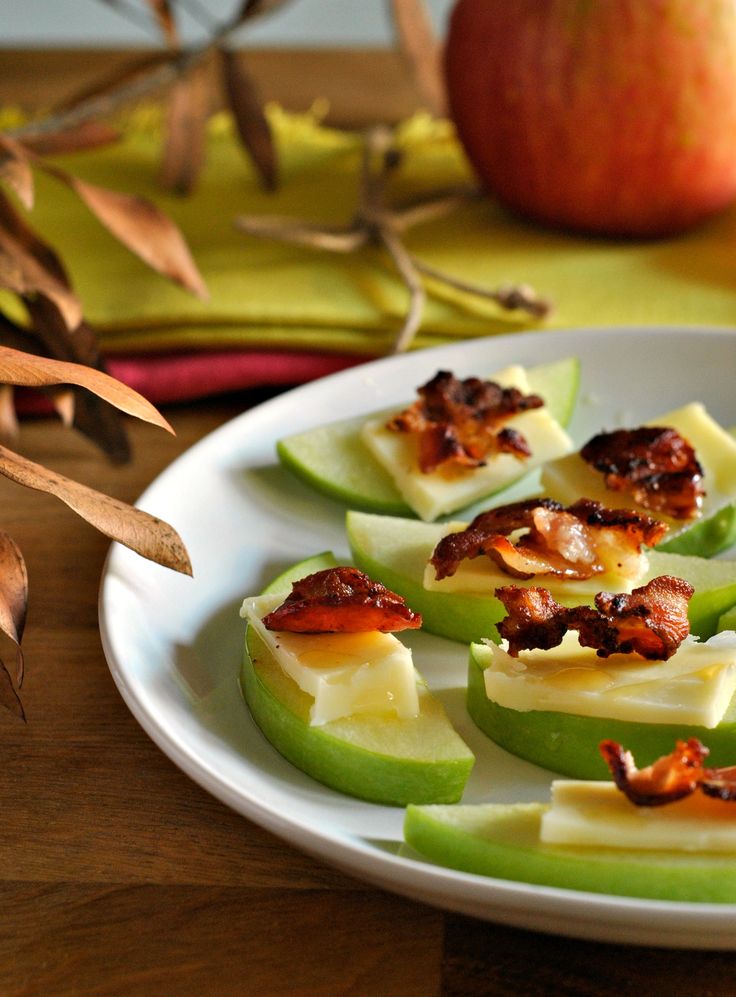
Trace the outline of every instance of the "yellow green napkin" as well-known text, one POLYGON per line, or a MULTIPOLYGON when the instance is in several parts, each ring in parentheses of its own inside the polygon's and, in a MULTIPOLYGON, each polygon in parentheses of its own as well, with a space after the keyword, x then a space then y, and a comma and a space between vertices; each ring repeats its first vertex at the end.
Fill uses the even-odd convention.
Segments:
MULTIPOLYGON (((161 148, 160 115, 154 108, 131 114, 122 143, 58 159, 61 166, 92 182, 144 195, 156 201, 180 225, 209 288, 210 300, 203 303, 153 272, 114 240, 66 188, 39 174, 37 201, 29 220, 64 258, 89 320, 98 329, 103 350, 110 354, 230 348, 300 349, 375 355, 388 350, 407 306, 407 294, 383 252, 372 247, 346 256, 258 239, 236 230, 232 220, 240 214, 276 214, 331 224, 348 223, 355 208, 360 159, 360 136, 323 126, 316 114, 296 115, 270 108, 279 153, 281 185, 276 194, 263 193, 224 113, 211 121, 205 169, 198 189, 187 199, 162 193, 157 182, 161 148)), ((431 345, 452 339, 533 327, 606 326, 621 324, 736 324, 736 207, 686 236, 649 242, 594 239, 543 230, 511 217, 488 197, 463 206, 444 219, 415 227, 405 238, 411 252, 436 268, 488 287, 525 282, 554 303, 554 313, 542 323, 517 313, 504 313, 495 305, 432 285, 417 344, 431 345)), ((418 115, 397 130, 404 157, 390 188, 397 199, 472 180, 450 124, 418 115)))

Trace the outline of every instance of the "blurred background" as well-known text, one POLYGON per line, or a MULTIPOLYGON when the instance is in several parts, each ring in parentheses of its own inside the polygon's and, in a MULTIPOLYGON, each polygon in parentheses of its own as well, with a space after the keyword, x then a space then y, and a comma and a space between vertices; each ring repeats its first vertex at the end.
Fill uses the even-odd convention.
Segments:
MULTIPOLYGON (((106 0, 105 4, 92 0, 46 0, 0 0, 1 47, 64 46, 133 46, 158 43, 159 39, 150 27, 150 19, 141 9, 138 0, 106 0)), ((243 45, 277 47, 282 45, 311 47, 328 46, 388 46, 391 42, 391 29, 385 3, 379 0, 293 0, 285 8, 248 25, 238 40, 243 45)), ((189 0, 181 5, 187 12, 181 21, 186 42, 196 42, 213 22, 224 20, 241 4, 243 0, 189 0)), ((453 0, 428 0, 427 5, 438 30, 442 30, 453 0)))

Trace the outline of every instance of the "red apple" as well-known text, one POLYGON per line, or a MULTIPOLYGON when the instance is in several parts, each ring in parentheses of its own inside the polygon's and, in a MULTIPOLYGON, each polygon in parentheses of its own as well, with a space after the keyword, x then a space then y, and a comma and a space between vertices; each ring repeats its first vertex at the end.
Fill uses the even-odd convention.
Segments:
POLYGON ((449 21, 445 65, 450 111, 468 157, 483 184, 506 205, 528 217, 554 226, 610 235, 657 236, 683 231, 728 205, 736 196, 736 0, 458 0, 449 21))

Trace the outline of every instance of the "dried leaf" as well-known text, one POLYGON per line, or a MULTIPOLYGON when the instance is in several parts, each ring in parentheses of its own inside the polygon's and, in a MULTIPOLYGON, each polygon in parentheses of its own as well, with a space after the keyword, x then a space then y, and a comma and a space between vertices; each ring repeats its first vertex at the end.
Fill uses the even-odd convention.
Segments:
POLYGON ((206 287, 180 231, 174 223, 152 203, 138 196, 110 190, 87 182, 48 164, 41 164, 46 171, 70 187, 82 200, 104 226, 123 244, 151 267, 202 298, 207 298, 206 287))
POLYGON ((48 389, 49 396, 56 411, 65 427, 70 428, 74 425, 75 414, 76 410, 76 397, 74 391, 69 389, 52 389, 48 389))
POLYGON ((22 296, 37 294, 51 301, 55 305, 68 329, 72 329, 79 325, 82 317, 81 306, 73 292, 46 269, 4 226, 0 223, 0 286, 22 296))
POLYGON ((17 438, 19 430, 14 401, 14 390, 12 386, 4 384, 0 386, 0 438, 5 442, 12 442, 17 438))
POLYGON ((26 330, 19 326, 4 314, 0 311, 0 343, 15 349, 30 353, 36 354, 40 353, 40 348, 38 343, 32 335, 26 330))
POLYGON ((244 0, 239 12, 234 20, 234 25, 236 26, 241 24, 253 17, 272 12, 285 4, 288 0, 244 0))
POLYGON ((0 660, 0 705, 21 719, 25 721, 25 713, 18 694, 15 689, 11 678, 3 662, 0 660))
POLYGON ((8 534, 0 529, 0 629, 17 645, 17 672, 16 681, 19 688, 23 683, 23 655, 20 647, 25 627, 28 599, 28 578, 24 558, 17 544, 8 534))
POLYGON ((63 264, 53 248, 43 241, 15 209, 8 198, 0 190, 0 223, 24 248, 47 271, 61 284, 70 291, 72 290, 70 282, 63 264))
POLYGON ((129 440, 118 411, 96 396, 81 388, 73 388, 73 428, 98 445, 110 460, 115 464, 121 465, 129 462, 131 458, 131 449, 129 440))
POLYGON ((23 138, 22 146, 38 156, 62 154, 89 150, 116 143, 122 138, 122 132, 103 122, 97 121, 88 121, 56 131, 40 133, 23 138))
POLYGON ((165 429, 173 434, 173 430, 168 422, 149 401, 137 392, 104 372, 83 365, 36 356, 30 357, 25 353, 0 345, 0 383, 26 386, 35 388, 59 384, 72 384, 86 388, 127 414, 165 429))
POLYGON ((16 194, 23 205, 29 210, 33 207, 34 199, 34 187, 32 170, 25 151, 22 145, 7 135, 0 133, 0 180, 4 181, 16 194))
POLYGON ((161 173, 161 181, 164 188, 182 195, 189 195, 196 185, 205 159, 206 128, 209 111, 209 91, 208 78, 203 68, 199 67, 185 77, 176 82, 169 93, 163 163, 161 173))
POLYGON ((237 52, 221 48, 220 53, 225 90, 229 105, 232 111, 240 139, 250 155, 266 189, 273 190, 277 187, 277 169, 275 145, 256 87, 237 52))
POLYGON ((167 523, 150 514, 65 477, 0 446, 0 474, 20 484, 56 497, 105 535, 125 545, 143 557, 187 575, 192 575, 191 563, 185 547, 177 532, 167 523))
POLYGON ((447 115, 447 104, 441 62, 441 47, 436 37, 423 0, 390 0, 390 6, 398 38, 400 51, 409 65, 419 93, 430 111, 436 116, 441 117, 447 115))
MULTIPOLYGON (((104 364, 98 350, 94 331, 83 321, 71 336, 64 326, 55 308, 43 299, 25 300, 34 331, 50 356, 61 360, 84 363, 98 370, 104 370, 104 364)), ((92 440, 113 462, 122 464, 129 460, 131 453, 127 435, 117 410, 83 388, 74 387, 74 428, 92 440)))
POLYGON ((178 45, 179 39, 175 20, 169 0, 145 0, 151 10, 154 18, 168 44, 172 46, 178 45))

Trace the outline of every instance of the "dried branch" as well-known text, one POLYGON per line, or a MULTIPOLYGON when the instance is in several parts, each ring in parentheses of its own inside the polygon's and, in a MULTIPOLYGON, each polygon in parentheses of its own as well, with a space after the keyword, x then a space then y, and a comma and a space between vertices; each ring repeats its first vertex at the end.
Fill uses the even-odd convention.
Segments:
MULTIPOLYGON (((142 556, 190 576, 193 571, 187 551, 177 532, 167 523, 147 513, 87 487, 31 461, 0 444, 0 475, 26 487, 53 495, 107 536, 127 546, 142 556)), ((7 398, 10 384, 44 388, 62 383, 79 385, 103 398, 110 404, 130 414, 172 431, 167 421, 138 393, 105 374, 85 366, 51 360, 0 345, 0 378, 2 406, 7 398)), ((28 582, 25 564, 21 552, 13 539, 0 530, 0 630, 15 643, 17 651, 16 680, 0 660, 0 705, 24 720, 25 715, 18 691, 22 683, 24 666, 21 644, 26 617, 28 582)), ((0 333, 23 341, 24 331, 16 334, 14 324, 0 315, 0 333)))
POLYGON ((458 279, 422 261, 408 251, 401 241, 401 235, 414 225, 442 217, 479 196, 477 188, 460 188, 444 189, 393 207, 386 203, 386 191, 391 175, 401 162, 401 152, 395 145, 392 132, 384 125, 367 130, 364 141, 359 184, 358 206, 353 220, 344 227, 324 226, 281 216, 241 216, 235 219, 236 228, 260 238, 271 238, 312 248, 341 253, 353 252, 371 244, 385 248, 409 294, 409 303, 406 315, 393 343, 392 352, 401 352, 408 349, 420 325, 427 295, 420 274, 434 282, 472 296, 491 300, 503 309, 524 311, 536 319, 544 318, 552 307, 527 284, 513 285, 490 289, 458 279))
POLYGON ((411 259, 415 268, 429 278, 463 293, 493 301, 505 310, 521 310, 536 318, 544 318, 550 314, 552 307, 551 303, 546 299, 539 297, 535 290, 528 284, 506 285, 491 289, 457 278, 426 263, 412 255, 411 259))
MULTIPOLYGON (((186 49, 180 46, 171 5, 163 0, 147 0, 156 21, 163 32, 168 46, 166 51, 144 56, 96 84, 79 92, 74 98, 40 120, 28 123, 7 133, 25 144, 37 144, 50 135, 77 129, 110 116, 123 107, 176 85, 187 79, 214 53, 222 53, 235 33, 246 21, 281 7, 286 0, 265 0, 244 3, 225 23, 213 28, 203 44, 186 49)), ((253 83, 236 54, 229 52, 223 59, 228 101, 232 108, 241 139, 251 155, 267 189, 272 189, 276 181, 275 156, 272 137, 253 83)), ((192 182, 186 177, 183 183, 175 182, 175 186, 185 189, 192 182)), ((182 155, 179 151, 178 169, 173 172, 180 179, 182 155)), ((191 92, 197 101, 201 100, 201 93, 195 87, 191 92)), ((172 168, 170 163, 164 170, 164 177, 168 176, 172 168)), ((181 107, 175 112, 180 119, 183 113, 181 107)), ((181 106, 183 88, 177 99, 181 106)), ((194 172, 196 167, 192 164, 187 172, 194 172)))

